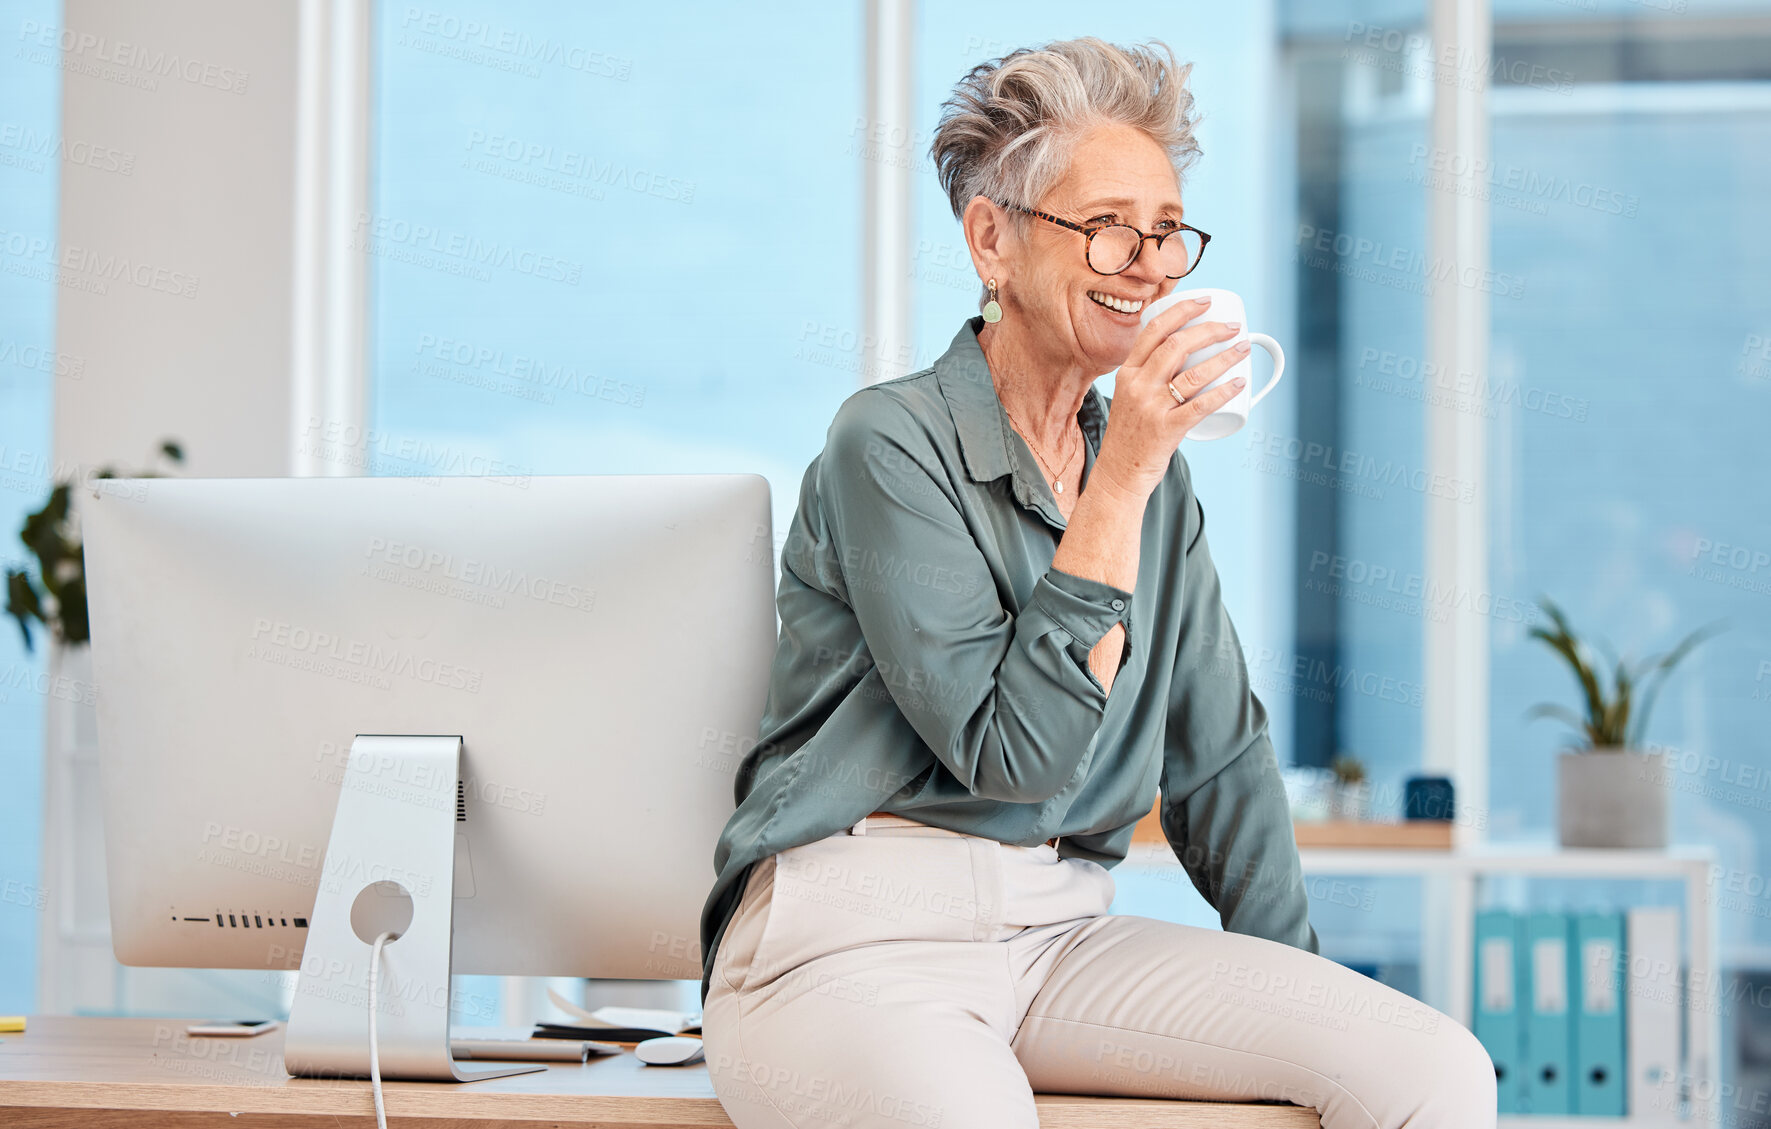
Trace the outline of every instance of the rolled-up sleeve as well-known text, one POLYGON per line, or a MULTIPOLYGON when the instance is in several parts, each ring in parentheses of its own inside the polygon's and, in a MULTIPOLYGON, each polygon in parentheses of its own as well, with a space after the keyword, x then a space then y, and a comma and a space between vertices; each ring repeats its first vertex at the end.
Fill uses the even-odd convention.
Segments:
POLYGON ((941 763, 979 798, 1038 803, 1061 792, 1097 738, 1108 694, 1088 666, 1088 654, 1116 623, 1126 623, 1132 592, 1050 567, 1036 582, 1018 615, 1003 604, 985 551, 966 523, 934 446, 912 412, 888 393, 866 390, 846 400, 833 422, 815 472, 832 554, 873 663, 898 707, 941 763))
POLYGON ((1160 787, 1160 822, 1167 839, 1196 888, 1218 912, 1225 931, 1263 937, 1316 953, 1320 944, 1308 917, 1308 902, 1287 799, 1268 728, 1266 712, 1251 688, 1239 640, 1222 601, 1219 580, 1204 533, 1202 508, 1187 483, 1183 503, 1190 510, 1187 548, 1181 570, 1182 626, 1171 684, 1160 787))

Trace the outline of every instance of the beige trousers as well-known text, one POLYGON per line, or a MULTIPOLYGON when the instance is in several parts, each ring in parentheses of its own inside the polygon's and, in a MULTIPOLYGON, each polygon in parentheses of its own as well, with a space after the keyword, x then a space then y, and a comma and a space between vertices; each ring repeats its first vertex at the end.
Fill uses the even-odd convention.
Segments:
POLYGON ((1292 1103, 1316 1108, 1326 1129, 1460 1129, 1496 1126, 1496 1082, 1490 1058, 1471 1032, 1435 1009, 1326 958, 1270 940, 1106 912, 1116 888, 1109 870, 1088 860, 1059 858, 1055 846, 1021 847, 877 814, 844 831, 756 863, 716 955, 703 1020, 706 1056, 716 1094, 738 1129, 822 1129, 865 1126, 1026 1129, 1037 1126, 1033 1092, 1292 1103))

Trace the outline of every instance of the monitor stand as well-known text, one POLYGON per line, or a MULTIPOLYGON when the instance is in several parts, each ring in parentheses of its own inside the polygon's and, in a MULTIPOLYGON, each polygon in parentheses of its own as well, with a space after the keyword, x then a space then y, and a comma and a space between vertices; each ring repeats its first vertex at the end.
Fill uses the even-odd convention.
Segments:
POLYGON ((449 1016, 457 800, 462 748, 461 736, 358 735, 352 744, 312 913, 284 1043, 284 1064, 292 1076, 369 1078, 368 977, 374 939, 385 930, 397 935, 383 946, 377 980, 378 1057, 382 1078, 424 1081, 473 1081, 546 1069, 538 1064, 462 1071, 451 1054, 449 1016))

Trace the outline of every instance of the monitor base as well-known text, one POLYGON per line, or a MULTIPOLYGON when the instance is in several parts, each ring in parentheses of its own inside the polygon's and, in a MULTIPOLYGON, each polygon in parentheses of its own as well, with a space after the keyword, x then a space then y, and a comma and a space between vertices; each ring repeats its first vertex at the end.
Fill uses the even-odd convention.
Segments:
POLYGON ((379 1073, 388 1080, 474 1081, 546 1069, 541 1064, 461 1070, 450 1051, 449 1014, 457 800, 463 743, 460 736, 358 735, 351 748, 312 913, 284 1043, 284 1068, 298 1077, 365 1078, 370 1076, 368 1005, 370 965, 374 942, 384 932, 394 935, 384 946, 376 975, 379 1073))

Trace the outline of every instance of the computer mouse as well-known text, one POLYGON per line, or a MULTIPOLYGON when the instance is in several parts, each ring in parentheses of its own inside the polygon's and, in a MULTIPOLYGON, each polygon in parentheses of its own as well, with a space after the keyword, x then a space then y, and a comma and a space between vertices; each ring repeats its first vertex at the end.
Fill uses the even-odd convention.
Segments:
POLYGON ((637 1043, 635 1047, 636 1056, 646 1065, 686 1065, 702 1060, 704 1056, 704 1046, 701 1039, 683 1036, 670 1036, 649 1039, 637 1043))

